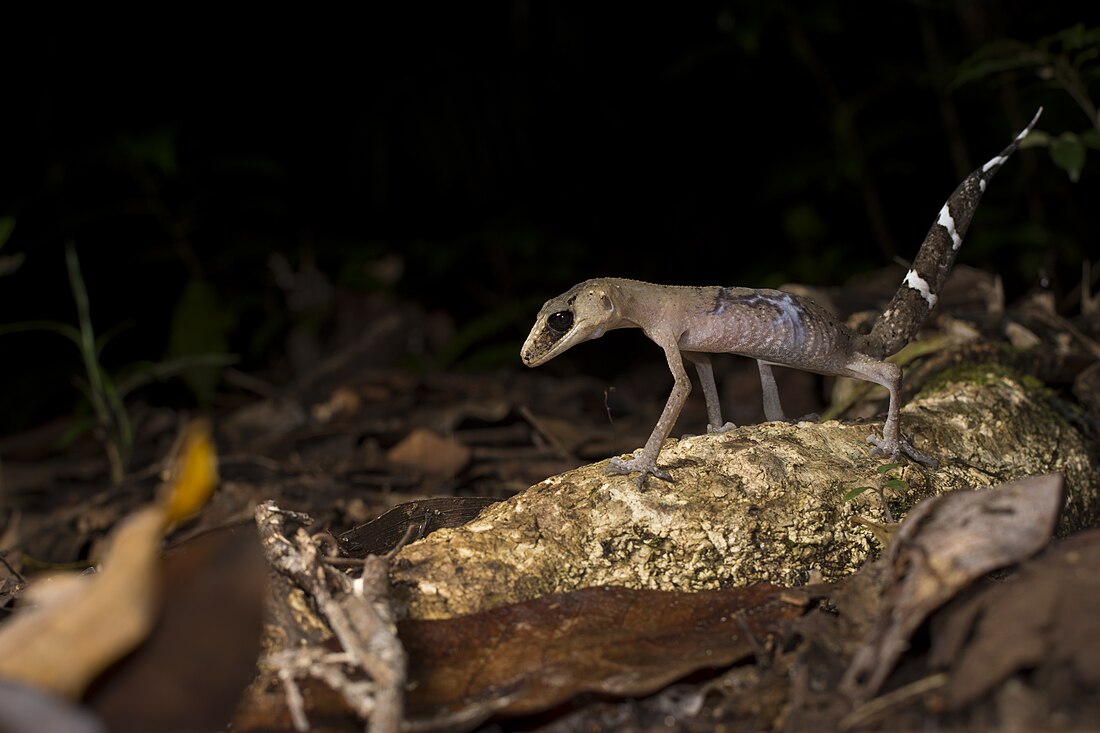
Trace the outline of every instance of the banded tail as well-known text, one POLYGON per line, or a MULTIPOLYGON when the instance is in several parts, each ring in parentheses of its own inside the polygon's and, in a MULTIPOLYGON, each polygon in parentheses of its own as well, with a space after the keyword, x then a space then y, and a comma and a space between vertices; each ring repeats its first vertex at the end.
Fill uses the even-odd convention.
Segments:
POLYGON ((864 344, 866 353, 877 358, 883 358, 897 352, 914 337, 935 305, 940 292, 950 272, 966 232, 989 181, 1033 128, 1042 113, 1041 106, 1033 118, 1005 149, 970 174, 949 197, 928 232, 902 285, 884 312, 875 323, 864 344))

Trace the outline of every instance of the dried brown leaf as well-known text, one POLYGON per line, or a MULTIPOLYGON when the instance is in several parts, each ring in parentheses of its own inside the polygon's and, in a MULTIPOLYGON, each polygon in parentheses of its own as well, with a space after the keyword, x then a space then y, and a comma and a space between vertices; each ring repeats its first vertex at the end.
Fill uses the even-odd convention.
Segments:
POLYGON ((1021 561, 1041 549, 1049 540, 1065 498, 1062 476, 1050 475, 1022 479, 978 492, 958 491, 921 502, 900 525, 887 555, 896 577, 883 611, 846 673, 842 689, 855 700, 866 699, 876 692, 908 645, 909 638, 926 618, 967 585, 991 570, 1021 561))
POLYGON ((165 520, 165 510, 160 507, 150 507, 131 515, 113 533, 112 544, 103 561, 103 570, 95 576, 70 577, 74 582, 50 602, 16 615, 0 632, 0 678, 15 680, 74 699, 79 697, 90 681, 112 662, 140 642, 152 626, 155 614, 161 537, 165 520))
MULTIPOLYGON (((932 625, 933 643, 929 661, 932 667, 951 670, 951 681, 944 693, 946 707, 955 709, 972 702, 1020 671, 1027 670, 1030 684, 1035 690, 1044 690, 1048 700, 1070 697, 1095 700, 1100 687, 1100 615, 1096 610, 1100 603, 1100 531, 1091 531, 1062 542, 1022 568, 1020 572, 1002 583, 992 584, 967 597, 955 601, 938 614, 932 625)), ((1093 705, 1093 715, 1100 714, 1100 707, 1093 705)))
POLYGON ((386 454, 390 463, 437 476, 454 477, 469 462, 471 453, 470 448, 453 438, 443 437, 429 430, 418 428, 411 432, 386 454))
POLYGON ((197 421, 186 427, 180 450, 172 462, 169 481, 156 504, 137 511, 120 521, 111 533, 109 546, 101 561, 101 571, 94 575, 63 574, 41 581, 39 590, 31 592, 40 599, 37 606, 22 609, 0 631, 0 676, 74 699, 108 666, 138 645, 152 629, 160 605, 161 541, 167 524, 197 510, 206 501, 218 479, 216 455, 206 421, 197 421))
POLYGON ((371 554, 384 554, 399 546, 402 541, 415 541, 440 528, 460 526, 478 515, 482 508, 498 501, 485 497, 434 497, 402 503, 393 507, 371 521, 350 530, 338 536, 341 551, 350 557, 361 558, 371 554))
POLYGON ((163 563, 163 608, 148 639, 98 679, 83 700, 114 733, 141 733, 147 731, 221 730, 231 717, 246 684, 253 678, 259 647, 263 598, 267 573, 259 554, 255 533, 246 528, 206 534, 166 552, 163 563))
POLYGON ((759 650, 774 636, 783 636, 805 609, 805 597, 774 586, 762 585, 746 588, 690 593, 596 587, 550 596, 446 620, 407 620, 399 623, 399 634, 409 654, 409 690, 406 708, 412 722, 427 727, 459 723, 473 724, 494 713, 527 714, 551 708, 584 691, 619 696, 647 695, 699 669, 724 667, 759 650))

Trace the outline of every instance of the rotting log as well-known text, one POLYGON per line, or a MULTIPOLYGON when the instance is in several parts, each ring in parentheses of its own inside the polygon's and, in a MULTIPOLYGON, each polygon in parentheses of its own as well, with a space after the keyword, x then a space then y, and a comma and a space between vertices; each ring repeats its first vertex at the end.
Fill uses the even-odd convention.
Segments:
MULTIPOLYGON (((650 477, 639 490, 635 476, 607 475, 606 460, 546 479, 508 500, 489 506, 469 524, 436 532, 402 549, 391 562, 391 576, 398 599, 411 618, 444 618, 583 587, 613 585, 637 588, 699 590, 767 582, 790 586, 805 583, 813 570, 830 580, 852 573, 879 548, 868 529, 852 519, 884 520, 882 495, 870 490, 847 502, 844 495, 856 487, 881 485, 883 459, 872 458, 866 438, 871 430, 881 431, 881 422, 770 423, 666 442, 658 463, 672 472, 673 484, 650 477)), ((1035 474, 1058 472, 1066 476, 1067 502, 1057 532, 1063 535, 1094 524, 1100 511, 1100 466, 1095 447, 1066 417, 1056 398, 1036 380, 996 365, 971 365, 942 373, 902 410, 902 432, 914 436, 918 450, 940 458, 941 466, 934 470, 906 461, 890 475, 907 483, 907 489, 886 494, 887 502, 902 513, 926 497, 960 489, 980 488, 1035 474)))

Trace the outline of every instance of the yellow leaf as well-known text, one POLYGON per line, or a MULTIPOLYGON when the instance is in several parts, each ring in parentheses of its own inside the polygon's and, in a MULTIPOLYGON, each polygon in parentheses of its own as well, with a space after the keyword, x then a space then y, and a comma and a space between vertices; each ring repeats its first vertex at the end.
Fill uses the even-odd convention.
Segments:
POLYGON ((170 472, 171 476, 165 497, 167 520, 169 524, 177 522, 197 512, 209 498, 218 483, 217 455, 211 434, 211 426, 207 420, 200 419, 194 421, 188 426, 170 472))

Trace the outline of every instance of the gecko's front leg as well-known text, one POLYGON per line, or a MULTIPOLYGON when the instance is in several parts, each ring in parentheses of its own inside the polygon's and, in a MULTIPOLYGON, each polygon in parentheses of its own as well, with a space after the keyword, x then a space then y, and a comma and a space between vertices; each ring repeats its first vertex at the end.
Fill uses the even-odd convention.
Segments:
POLYGON ((638 483, 640 489, 648 474, 670 482, 671 476, 668 471, 659 468, 656 463, 661 447, 671 431, 691 390, 691 384, 683 365, 681 354, 673 339, 659 339, 649 335, 653 340, 661 345, 674 378, 674 384, 661 416, 644 447, 630 459, 624 460, 618 457, 611 459, 607 472, 615 474, 625 474, 640 472, 638 483))
POLYGON ((652 475, 660 479, 671 482, 672 478, 668 471, 657 467, 655 461, 647 460, 643 448, 635 453, 633 458, 626 460, 616 457, 612 458, 607 469, 607 474, 628 474, 639 472, 640 474, 636 481, 640 489, 648 476, 652 475))

